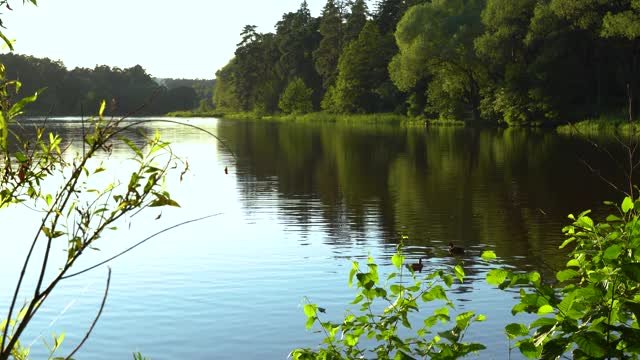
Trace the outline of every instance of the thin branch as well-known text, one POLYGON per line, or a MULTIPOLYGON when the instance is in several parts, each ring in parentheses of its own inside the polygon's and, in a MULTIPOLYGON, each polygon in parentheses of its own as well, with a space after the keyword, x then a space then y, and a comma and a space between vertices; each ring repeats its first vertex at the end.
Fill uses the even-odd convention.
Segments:
MULTIPOLYGON (((619 160, 607 149, 599 145, 593 140, 589 137, 583 133, 576 127, 574 123, 568 122, 568 124, 581 138, 585 140, 589 143, 597 150, 602 152, 607 155, 620 171, 626 174, 627 173, 625 168, 619 160)), ((617 136, 614 135, 615 139, 623 146, 625 146, 625 144, 619 140, 617 136)))
POLYGON ((100 317, 105 305, 110 285, 111 273, 111 269, 112 268, 108 267, 108 274, 106 286, 101 305, 97 314, 89 329, 82 340, 78 345, 64 360, 70 360, 75 353, 81 348, 89 337, 92 331, 100 317))
POLYGON ((223 145, 226 150, 229 151, 233 158, 237 160, 236 156, 232 149, 222 140, 218 136, 207 130, 201 127, 191 124, 177 121, 173 120, 159 119, 146 119, 140 120, 133 121, 125 126, 121 127, 121 128, 114 132, 113 136, 134 126, 153 122, 168 123, 184 126, 190 127, 203 132, 211 136, 223 145))
POLYGON ((614 189, 624 195, 628 195, 627 194, 626 192, 622 190, 612 182, 603 176, 601 175, 599 170, 593 168, 588 162, 584 160, 580 160, 589 170, 604 182, 606 183, 614 189))
POLYGON ((151 235, 132 246, 121 252, 105 260, 90 267, 75 273, 68 275, 62 276, 60 280, 66 279, 77 276, 84 273, 94 269, 111 261, 129 252, 140 245, 153 238, 163 233, 181 226, 191 223, 196 222, 210 218, 216 216, 222 215, 224 213, 218 213, 209 215, 203 217, 182 222, 174 225, 170 227, 166 228, 151 235))

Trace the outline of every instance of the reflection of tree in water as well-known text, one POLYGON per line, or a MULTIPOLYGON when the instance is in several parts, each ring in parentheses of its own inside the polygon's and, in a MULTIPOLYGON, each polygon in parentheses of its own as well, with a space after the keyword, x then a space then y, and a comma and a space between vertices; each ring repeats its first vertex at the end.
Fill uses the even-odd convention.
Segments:
MULTIPOLYGON (((603 199, 611 198, 603 184, 591 176, 577 160, 577 154, 590 157, 589 144, 573 139, 565 139, 551 132, 515 129, 499 130, 448 128, 410 129, 388 126, 349 126, 333 124, 305 124, 266 122, 237 122, 218 126, 219 133, 238 155, 238 180, 244 192, 271 191, 277 199, 278 211, 285 223, 295 224, 304 231, 315 231, 304 224, 320 221, 325 241, 335 246, 365 241, 396 244, 400 235, 408 235, 405 245, 435 249, 444 248, 450 240, 464 247, 493 249, 501 258, 520 268, 533 266, 543 273, 564 263, 564 254, 556 250, 562 239, 561 229, 568 213, 596 206, 603 199), (251 189, 269 181, 274 189, 251 189), (374 231, 378 239, 372 240, 366 235, 374 231)), ((250 197, 244 197, 245 205, 251 208, 250 197)))

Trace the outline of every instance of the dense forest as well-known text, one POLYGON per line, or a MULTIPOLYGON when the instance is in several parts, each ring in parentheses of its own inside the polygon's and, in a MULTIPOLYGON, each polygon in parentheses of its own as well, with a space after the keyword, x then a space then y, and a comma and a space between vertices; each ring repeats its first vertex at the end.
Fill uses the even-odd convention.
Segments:
POLYGON ((108 107, 109 114, 125 114, 140 108, 138 115, 157 115, 179 110, 191 110, 195 108, 208 109, 211 105, 213 80, 167 79, 154 79, 139 65, 127 69, 105 66, 97 66, 93 69, 79 68, 68 70, 62 62, 52 60, 8 53, 0 55, 0 63, 5 65, 8 79, 16 79, 22 82, 21 94, 33 94, 41 88, 45 88, 38 101, 30 105, 30 113, 35 114, 66 115, 78 115, 83 111, 87 114, 95 113, 101 100, 105 99, 112 105, 108 107))
POLYGON ((632 113, 637 114, 640 97, 640 0, 603 1, 597 0, 379 0, 369 10, 365 0, 328 0, 319 17, 312 17, 305 0, 297 11, 284 14, 275 26, 275 32, 259 33, 252 24, 244 27, 234 56, 227 65, 217 72, 214 102, 219 110, 254 112, 260 114, 283 113, 302 113, 320 110, 335 113, 367 113, 392 112, 443 120, 449 119, 512 125, 553 124, 561 121, 609 116, 624 117, 630 103, 632 113))

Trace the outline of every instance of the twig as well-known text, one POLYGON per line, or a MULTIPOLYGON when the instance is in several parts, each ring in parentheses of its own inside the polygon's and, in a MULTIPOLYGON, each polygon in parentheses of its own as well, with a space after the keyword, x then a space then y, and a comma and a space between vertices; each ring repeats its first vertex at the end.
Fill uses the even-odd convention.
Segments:
POLYGON ((101 305, 97 314, 89 329, 82 340, 78 345, 64 360, 70 360, 75 353, 80 349, 89 337, 92 331, 100 317, 105 305, 110 285, 111 273, 111 269, 112 268, 108 267, 108 274, 106 286, 101 305))
POLYGON ((595 169, 586 161, 582 159, 580 161, 594 174, 604 182, 608 184, 610 186, 617 191, 621 192, 624 196, 628 194, 626 192, 622 190, 612 182, 603 176, 601 175, 599 170, 595 169))
POLYGON ((77 276, 84 273, 94 269, 111 261, 129 252, 140 245, 153 238, 163 233, 178 227, 191 223, 207 219, 216 216, 222 215, 224 213, 218 213, 209 215, 203 217, 182 222, 174 225, 170 227, 166 228, 151 235, 132 246, 121 252, 105 260, 90 267, 75 273, 68 275, 63 276, 60 278, 61 280, 66 279, 77 276))
MULTIPOLYGON (((620 171, 627 174, 625 167, 618 160, 609 150, 599 145, 593 140, 580 131, 572 122, 568 122, 568 124, 581 138, 585 140, 589 143, 597 150, 602 152, 607 155, 620 171)), ((614 136, 617 141, 624 147, 624 143, 620 141, 618 137, 614 136)), ((582 162, 592 171, 594 170, 583 160, 582 162)), ((602 176, 598 176, 602 179, 610 185, 611 185, 611 182, 606 180, 602 176)), ((617 187, 613 187, 618 191, 621 191, 617 187)), ((622 191, 623 194, 627 194, 626 193, 622 191)))
POLYGON ((173 120, 159 119, 146 119, 142 120, 137 120, 130 123, 114 132, 114 135, 126 130, 129 128, 134 126, 152 122, 169 123, 193 128, 203 132, 211 136, 221 143, 226 150, 229 151, 233 158, 237 160, 236 156, 232 149, 222 140, 218 136, 207 130, 198 126, 191 124, 177 121, 173 120))

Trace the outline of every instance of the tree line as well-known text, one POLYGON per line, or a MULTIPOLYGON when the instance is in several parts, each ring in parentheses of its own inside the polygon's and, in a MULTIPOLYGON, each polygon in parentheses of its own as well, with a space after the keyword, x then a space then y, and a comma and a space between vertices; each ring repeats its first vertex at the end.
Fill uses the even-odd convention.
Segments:
POLYGON ((320 110, 335 113, 367 113, 390 112, 432 118, 514 125, 553 124, 562 121, 604 116, 625 116, 629 112, 637 115, 640 96, 640 2, 632 0, 607 1, 582 0, 378 0, 370 11, 365 0, 327 0, 319 17, 312 17, 305 0, 297 11, 285 13, 275 26, 275 32, 259 33, 254 25, 244 26, 233 58, 216 75, 214 102, 219 110, 255 112, 259 114, 286 113, 302 113, 320 110))
POLYGON ((122 115, 138 109, 138 115, 158 115, 180 110, 191 110, 197 107, 210 108, 214 80, 164 79, 152 78, 142 66, 138 65, 124 69, 103 65, 90 69, 77 67, 69 71, 62 62, 44 58, 7 53, 0 55, 0 62, 6 66, 6 78, 19 80, 22 84, 21 94, 32 94, 44 87, 44 89, 37 102, 29 105, 30 114, 68 115, 91 114, 96 113, 100 103, 104 98, 108 103, 107 111, 112 115, 122 115))

